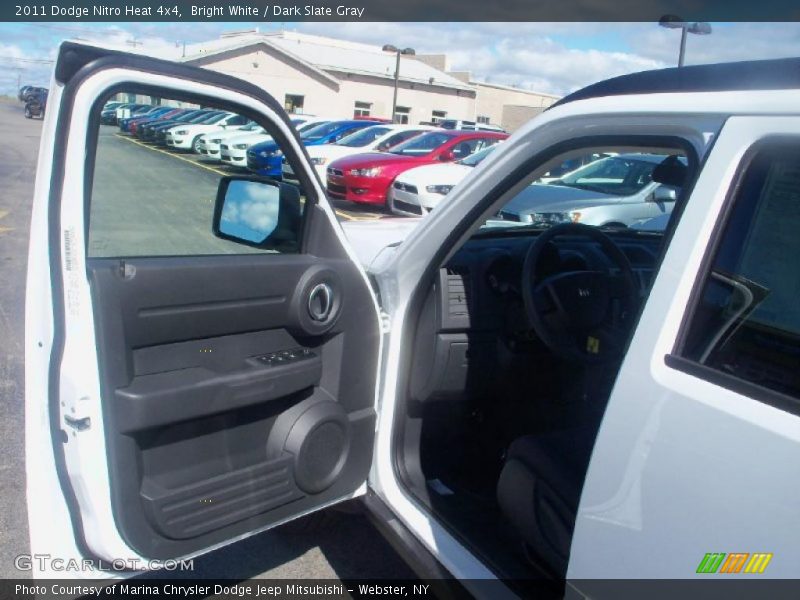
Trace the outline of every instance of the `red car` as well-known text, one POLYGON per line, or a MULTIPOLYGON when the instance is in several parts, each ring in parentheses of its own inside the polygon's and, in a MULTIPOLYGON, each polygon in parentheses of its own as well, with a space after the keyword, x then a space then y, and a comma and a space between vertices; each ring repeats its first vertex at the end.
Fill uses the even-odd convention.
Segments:
POLYGON ((396 146, 387 152, 359 154, 342 158, 331 163, 327 169, 327 190, 331 198, 361 203, 385 206, 389 189, 396 176, 405 171, 414 167, 439 161, 446 162, 462 159, 479 150, 507 138, 508 134, 485 131, 440 130, 427 133, 413 138, 396 146))

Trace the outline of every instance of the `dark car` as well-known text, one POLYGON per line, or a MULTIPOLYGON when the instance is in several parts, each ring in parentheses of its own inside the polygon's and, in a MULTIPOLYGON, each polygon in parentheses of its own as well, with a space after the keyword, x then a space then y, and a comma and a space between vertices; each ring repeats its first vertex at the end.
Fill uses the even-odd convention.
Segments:
POLYGON ((176 116, 165 119, 156 119, 150 123, 146 123, 139 127, 137 127, 136 136, 145 141, 150 142, 155 141, 156 135, 160 128, 165 127, 169 127, 178 124, 188 122, 208 112, 200 109, 185 109, 182 113, 176 116))
POLYGON ((31 86, 24 86, 20 90, 18 96, 23 102, 27 102, 33 96, 41 94, 42 92, 47 93, 48 89, 43 87, 31 86))
POLYGON ((47 101, 48 91, 45 89, 39 88, 41 89, 27 95, 26 98, 24 113, 26 118, 32 118, 36 117, 43 118, 47 101))
POLYGON ((115 125, 118 123, 118 119, 117 115, 120 110, 125 111, 130 111, 128 116, 141 115, 154 108, 152 105, 146 104, 128 103, 111 110, 109 115, 106 110, 101 113, 101 122, 104 124, 110 124, 115 125), (108 115, 105 119, 104 115, 108 115))
POLYGON ((118 119, 118 126, 121 132, 130 132, 129 128, 131 123, 138 120, 158 117, 174 110, 173 107, 165 106, 157 106, 143 113, 133 114, 129 117, 118 119))
POLYGON ((131 120, 128 124, 128 133, 135 136, 137 133, 138 128, 155 122, 165 121, 182 115, 189 111, 185 109, 170 107, 169 109, 155 116, 147 116, 131 120))

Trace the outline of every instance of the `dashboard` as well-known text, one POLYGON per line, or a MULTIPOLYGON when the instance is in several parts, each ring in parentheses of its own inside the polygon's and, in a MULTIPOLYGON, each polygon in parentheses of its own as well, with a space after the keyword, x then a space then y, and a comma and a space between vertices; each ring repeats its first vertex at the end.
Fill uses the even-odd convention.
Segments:
MULTIPOLYGON (((536 235, 528 230, 475 235, 439 272, 425 305, 419 323, 412 383, 412 396, 421 401, 433 399, 463 399, 466 395, 468 379, 470 392, 480 393, 481 386, 476 384, 475 373, 487 369, 503 368, 497 358, 504 353, 519 354, 541 351, 524 309, 521 290, 522 271, 526 254, 536 235)), ((563 272, 587 270, 618 272, 618 268, 596 242, 584 237, 564 235, 552 240, 540 262, 536 280, 563 272)), ((640 298, 644 298, 651 286, 663 239, 660 234, 623 230, 606 232, 630 262, 639 287, 640 298)))

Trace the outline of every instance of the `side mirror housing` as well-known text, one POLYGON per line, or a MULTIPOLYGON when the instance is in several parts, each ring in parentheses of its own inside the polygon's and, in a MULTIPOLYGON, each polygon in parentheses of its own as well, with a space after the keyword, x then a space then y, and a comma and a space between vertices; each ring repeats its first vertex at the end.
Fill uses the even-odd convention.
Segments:
POLYGON ((653 193, 653 201, 661 203, 662 202, 672 202, 676 201, 677 197, 677 189, 674 187, 666 185, 661 185, 655 189, 653 193))
POLYGON ((454 161, 456 157, 454 152, 451 150, 445 152, 440 155, 439 160, 443 162, 449 162, 454 161))
POLYGON ((215 236, 238 243, 263 249, 272 249, 288 252, 296 251, 299 247, 299 235, 302 211, 299 190, 296 186, 258 177, 236 176, 221 178, 218 189, 213 219, 212 229, 215 236))

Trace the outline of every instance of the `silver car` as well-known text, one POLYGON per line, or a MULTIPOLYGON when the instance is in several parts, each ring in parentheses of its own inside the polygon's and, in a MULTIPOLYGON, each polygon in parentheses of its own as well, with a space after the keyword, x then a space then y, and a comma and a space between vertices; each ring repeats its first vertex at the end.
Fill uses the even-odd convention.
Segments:
POLYGON ((679 187, 665 183, 680 183, 680 175, 686 168, 686 160, 682 156, 639 153, 629 153, 606 157, 579 168, 557 179, 544 183, 534 183, 503 208, 498 215, 502 220, 530 224, 550 225, 569 222, 603 226, 629 226, 640 221, 671 213, 679 187), (667 180, 652 176, 657 168, 670 176, 667 180))

